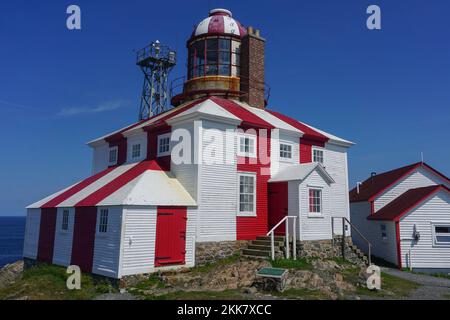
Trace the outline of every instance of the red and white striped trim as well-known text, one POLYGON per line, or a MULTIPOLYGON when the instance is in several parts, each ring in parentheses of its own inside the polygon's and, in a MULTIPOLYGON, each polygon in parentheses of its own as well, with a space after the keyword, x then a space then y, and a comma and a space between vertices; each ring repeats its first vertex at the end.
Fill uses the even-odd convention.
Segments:
POLYGON ((101 172, 55 194, 31 205, 27 208, 83 207, 106 205, 171 205, 190 206, 197 204, 179 182, 168 173, 163 171, 156 161, 152 160, 146 160, 146 161, 109 168, 101 172))
POLYGON ((242 37, 246 34, 246 30, 239 22, 232 18, 232 13, 225 9, 215 9, 210 11, 209 17, 201 21, 195 28, 192 34, 193 37, 210 34, 217 34, 232 35, 242 37))

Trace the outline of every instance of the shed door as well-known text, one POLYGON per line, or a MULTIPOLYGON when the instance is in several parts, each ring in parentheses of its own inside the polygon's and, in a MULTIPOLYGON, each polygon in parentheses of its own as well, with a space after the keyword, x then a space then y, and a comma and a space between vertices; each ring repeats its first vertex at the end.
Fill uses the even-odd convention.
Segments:
POLYGON ((187 211, 185 207, 158 207, 157 212, 156 238, 155 257, 155 266, 177 265, 185 263, 186 243, 186 231, 187 211))

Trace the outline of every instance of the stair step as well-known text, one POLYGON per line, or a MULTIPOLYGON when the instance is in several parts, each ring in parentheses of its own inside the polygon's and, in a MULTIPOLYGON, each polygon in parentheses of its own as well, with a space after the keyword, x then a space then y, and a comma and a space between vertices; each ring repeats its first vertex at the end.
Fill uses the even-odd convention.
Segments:
MULTIPOLYGON (((256 250, 267 251, 271 251, 271 246, 269 245, 256 245, 250 244, 247 249, 256 250)), ((279 248, 275 247, 275 251, 276 250, 279 248)))
MULTIPOLYGON (((253 245, 270 246, 271 246, 271 241, 269 240, 254 240, 250 243, 253 245)), ((284 242, 280 241, 274 241, 275 248, 276 247, 284 247, 284 242)))
POLYGON ((269 257, 270 255, 270 251, 255 250, 251 249, 243 249, 242 252, 245 255, 252 256, 265 257, 269 257))
MULTIPOLYGON (((271 237, 269 236, 259 236, 255 239, 258 240, 264 240, 271 241, 271 237)), ((285 237, 283 236, 275 236, 274 239, 276 241, 285 241, 285 237)))

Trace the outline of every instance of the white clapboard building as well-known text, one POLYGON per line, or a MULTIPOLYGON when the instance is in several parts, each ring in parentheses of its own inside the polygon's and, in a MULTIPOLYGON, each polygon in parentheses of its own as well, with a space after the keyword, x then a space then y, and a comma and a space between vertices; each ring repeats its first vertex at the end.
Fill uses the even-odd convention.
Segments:
MULTIPOLYGON (((372 244, 372 254, 400 267, 411 268, 417 270, 437 272, 450 272, 450 180, 445 176, 425 163, 420 162, 380 174, 373 173, 371 177, 350 192, 351 220, 363 234, 372 244)), ((353 241, 362 249, 368 249, 360 238, 354 237, 353 241)))
MULTIPOLYGON (((93 172, 91 176, 28 207, 24 252, 24 258, 65 266, 78 265, 84 271, 115 278, 167 268, 190 267, 196 262, 196 247, 200 244, 249 240, 265 235, 288 215, 297 217, 296 224, 291 226, 300 241, 332 239, 331 217, 349 217, 347 150, 352 143, 267 108, 264 86, 264 40, 256 29, 245 29, 224 8, 210 11, 210 16, 198 24, 187 43, 189 55, 187 78, 182 92, 172 98, 173 108, 87 143, 93 150, 93 172)), ((343 229, 336 224, 336 232, 343 229)))

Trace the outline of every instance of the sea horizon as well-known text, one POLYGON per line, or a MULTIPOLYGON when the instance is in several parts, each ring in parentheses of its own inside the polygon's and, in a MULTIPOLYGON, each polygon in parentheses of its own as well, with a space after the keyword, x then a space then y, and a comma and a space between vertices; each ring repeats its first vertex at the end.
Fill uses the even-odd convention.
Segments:
POLYGON ((18 260, 22 260, 23 246, 25 228, 26 216, 22 216, 0 216, 0 268, 7 264, 12 263, 18 260))

